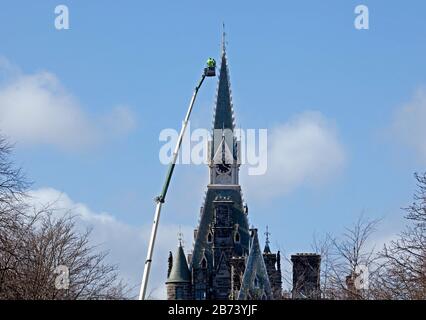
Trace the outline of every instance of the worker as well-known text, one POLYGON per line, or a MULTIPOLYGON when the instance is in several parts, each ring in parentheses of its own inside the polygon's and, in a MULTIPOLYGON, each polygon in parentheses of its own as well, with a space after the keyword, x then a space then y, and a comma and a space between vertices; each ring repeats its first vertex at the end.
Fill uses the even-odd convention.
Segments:
POLYGON ((209 58, 207 61, 207 66, 210 68, 215 68, 216 64, 216 62, 213 58, 209 58))

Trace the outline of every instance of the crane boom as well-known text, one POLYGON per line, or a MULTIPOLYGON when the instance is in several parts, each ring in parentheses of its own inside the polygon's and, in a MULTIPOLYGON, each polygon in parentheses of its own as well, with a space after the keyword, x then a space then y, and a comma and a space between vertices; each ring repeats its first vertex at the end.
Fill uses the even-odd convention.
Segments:
POLYGON ((173 154, 172 160, 168 168, 164 185, 160 195, 155 198, 156 206, 152 228, 147 253, 139 296, 139 300, 145 300, 147 287, 151 266, 154 248, 160 216, 163 203, 164 203, 171 179, 176 163, 178 155, 188 123, 198 92, 206 77, 210 77, 215 75, 215 66, 208 65, 208 67, 204 69, 204 72, 198 84, 195 88, 185 117, 183 123, 173 154))

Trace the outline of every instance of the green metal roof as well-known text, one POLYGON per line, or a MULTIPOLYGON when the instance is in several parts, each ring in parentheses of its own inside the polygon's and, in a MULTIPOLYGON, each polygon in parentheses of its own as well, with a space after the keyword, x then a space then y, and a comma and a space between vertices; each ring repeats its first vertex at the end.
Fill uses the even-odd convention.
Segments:
POLYGON ((191 282, 191 274, 189 270, 185 254, 181 245, 180 244, 173 260, 172 268, 168 279, 166 283, 174 283, 187 282, 191 282))

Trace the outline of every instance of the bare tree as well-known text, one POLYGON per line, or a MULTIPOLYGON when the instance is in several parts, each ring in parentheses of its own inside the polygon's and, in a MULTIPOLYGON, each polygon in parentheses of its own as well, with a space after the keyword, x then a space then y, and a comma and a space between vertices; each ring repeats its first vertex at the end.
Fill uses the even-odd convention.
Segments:
POLYGON ((6 275, 13 269, 15 261, 18 257, 17 250, 21 247, 23 239, 26 235, 28 218, 25 213, 27 207, 22 200, 25 196, 25 192, 29 184, 26 181, 21 169, 14 166, 11 157, 12 146, 0 135, 0 289, 4 286, 6 279, 6 275))
POLYGON ((385 246, 381 254, 383 261, 380 270, 380 277, 378 277, 376 285, 376 294, 378 299, 426 299, 426 174, 415 174, 418 189, 414 196, 414 203, 403 210, 407 213, 405 217, 409 222, 404 231, 399 235, 398 239, 385 246))
POLYGON ((322 256, 321 263, 321 283, 322 297, 326 299, 368 299, 370 294, 364 287, 361 282, 365 280, 361 273, 364 272, 374 273, 376 269, 375 262, 377 258, 374 247, 369 247, 368 240, 375 231, 380 220, 367 219, 362 214, 351 227, 347 227, 341 237, 336 238, 328 234, 323 239, 314 239, 313 249, 322 256))
POLYGON ((23 237, 20 246, 16 249, 13 267, 9 269, 2 283, 0 294, 2 298, 25 299, 121 299, 125 297, 126 288, 119 282, 115 267, 104 263, 106 252, 99 252, 89 244, 89 231, 82 234, 76 232, 73 216, 67 215, 54 218, 51 211, 44 209, 44 212, 39 212, 38 218, 27 230, 27 236, 23 237), (58 283, 58 280, 64 280, 66 283, 58 283))
POLYGON ((75 225, 75 219, 71 212, 64 215, 56 214, 54 206, 49 205, 39 209, 31 208, 26 200, 26 192, 29 185, 26 181, 21 169, 15 168, 10 158, 11 147, 4 139, 0 137, 0 299, 122 299, 127 297, 129 292, 126 285, 119 281, 116 267, 105 263, 106 252, 101 252, 89 242, 90 229, 80 234, 75 225))
POLYGON ((281 297, 282 295, 282 299, 286 300, 291 298, 291 294, 293 282, 292 277, 292 263, 289 257, 289 256, 283 248, 279 243, 276 243, 277 250, 280 252, 280 262, 279 260, 281 270, 282 292, 281 297))
POLYGON ((0 206, 1 212, 15 206, 17 200, 24 196, 26 191, 30 184, 26 180, 21 168, 15 167, 11 159, 12 145, 6 141, 4 137, 0 136, 0 206))
POLYGON ((320 281, 321 297, 326 298, 330 298, 334 297, 334 293, 331 281, 332 270, 332 259, 331 255, 332 251, 332 239, 329 234, 324 235, 326 236, 321 237, 316 234, 314 234, 312 246, 313 251, 321 256, 320 281))

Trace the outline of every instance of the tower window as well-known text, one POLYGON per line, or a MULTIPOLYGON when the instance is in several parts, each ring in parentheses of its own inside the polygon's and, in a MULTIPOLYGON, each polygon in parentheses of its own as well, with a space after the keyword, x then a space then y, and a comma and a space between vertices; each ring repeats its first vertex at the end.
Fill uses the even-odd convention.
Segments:
POLYGON ((201 266, 203 269, 207 268, 207 261, 205 257, 203 257, 201 262, 201 266))
POLYGON ((212 243, 212 236, 211 232, 209 232, 207 237, 207 241, 208 243, 212 243))
POLYGON ((235 234, 234 241, 237 243, 241 242, 240 241, 240 236, 239 232, 236 232, 235 234))

